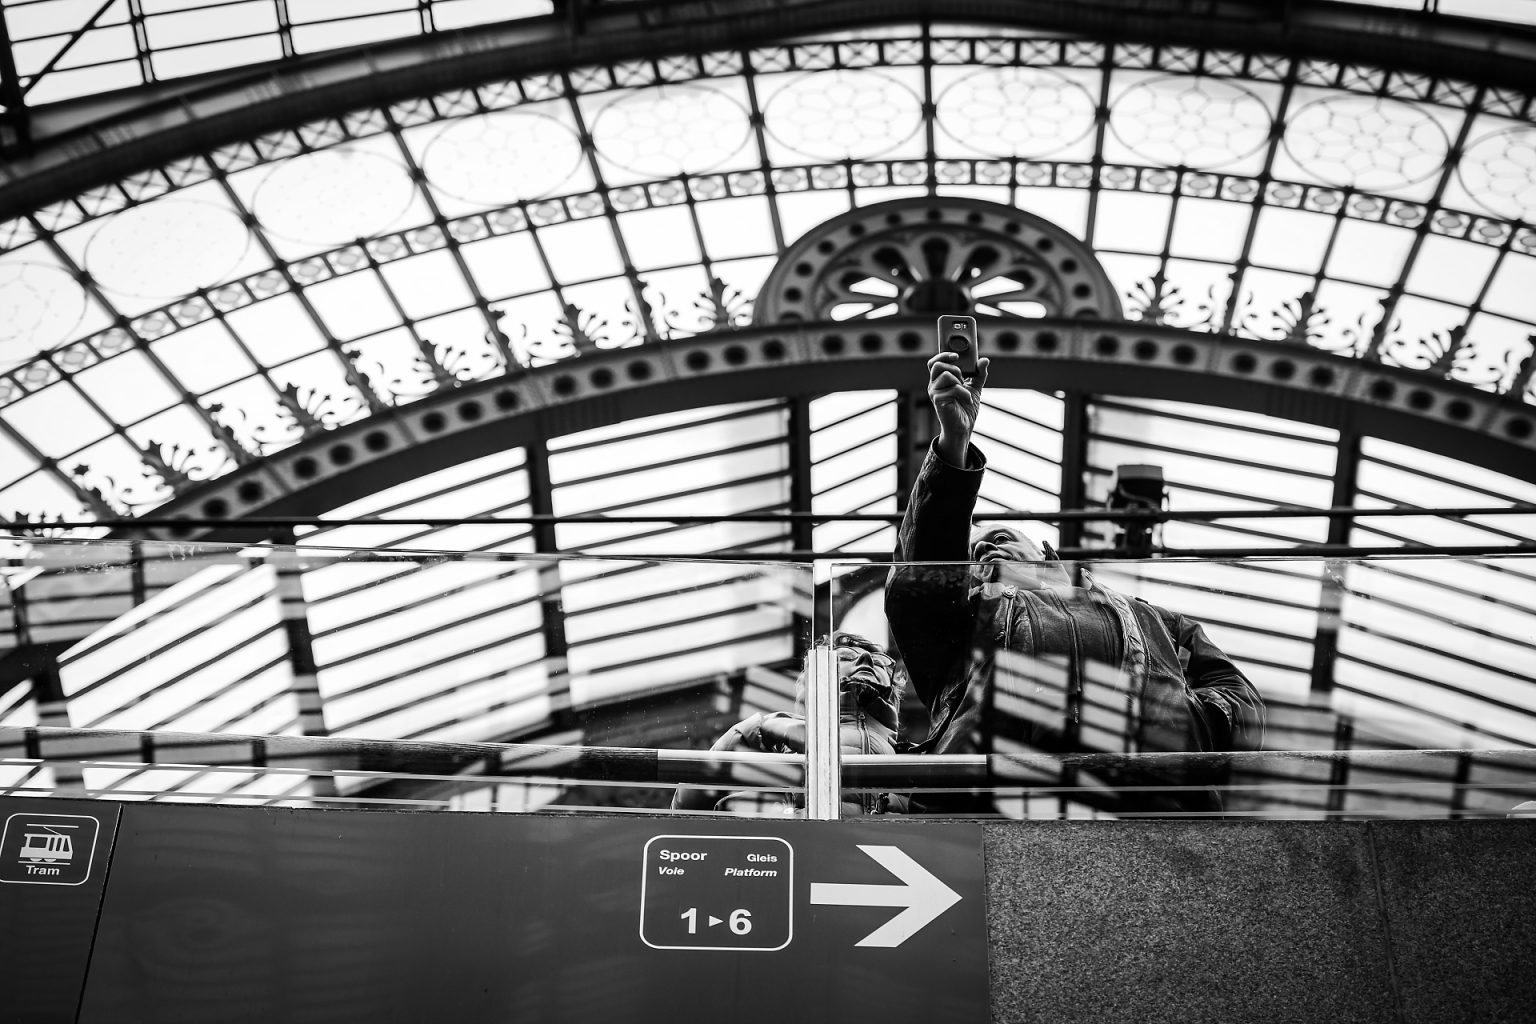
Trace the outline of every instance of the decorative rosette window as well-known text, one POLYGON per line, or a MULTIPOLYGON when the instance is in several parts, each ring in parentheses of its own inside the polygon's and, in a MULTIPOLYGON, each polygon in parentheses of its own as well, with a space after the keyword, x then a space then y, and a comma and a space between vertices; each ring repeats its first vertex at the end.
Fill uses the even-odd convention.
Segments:
POLYGON ((964 313, 1016 318, 1068 317, 1119 320, 1123 315, 1112 284, 1086 245, 1047 220, 1018 209, 980 200, 939 196, 897 200, 855 209, 816 228, 790 247, 766 280, 756 304, 754 319, 759 324, 805 321, 872 320, 889 316, 964 313))

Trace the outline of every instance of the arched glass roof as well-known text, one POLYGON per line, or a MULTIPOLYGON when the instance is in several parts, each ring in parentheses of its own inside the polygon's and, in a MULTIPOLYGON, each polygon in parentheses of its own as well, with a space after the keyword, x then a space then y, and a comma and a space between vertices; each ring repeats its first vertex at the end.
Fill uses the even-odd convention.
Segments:
POLYGON ((1536 272, 1530 96, 1458 82, 1286 58, 1067 40, 914 34, 873 41, 805 42, 533 75, 340 114, 180 159, 4 223, 8 374, 0 384, 6 451, 0 505, 33 515, 141 513, 208 479, 325 430, 408 404, 442 389, 589 350, 661 342, 743 324, 757 289, 787 244, 848 208, 923 193, 982 198, 1036 212, 1092 244, 1132 320, 1293 343, 1410 368, 1529 403, 1536 272))
MULTIPOLYGON (((1046 22, 823 24, 842 4, 801 4, 773 29, 730 27, 677 42, 666 4, 527 5, 526 10, 464 0, 341 10, 292 2, 71 4, 6 0, 9 169, 0 180, 0 511, 15 526, 101 537, 139 517, 183 519, 185 538, 264 515, 415 520, 421 525, 297 525, 300 546, 779 558, 885 556, 926 433, 921 365, 936 309, 913 297, 912 277, 949 282, 983 317, 985 342, 998 358, 980 438, 991 459, 982 508, 1047 513, 1106 505, 1117 466, 1162 466, 1172 509, 1250 512, 1285 505, 1310 515, 1166 523, 1157 535, 1164 549, 1293 550, 1317 545, 1519 547, 1536 536, 1533 514, 1341 520, 1330 507, 1500 509, 1536 500, 1536 103, 1504 73, 1530 41, 1528 0, 1499 4, 1296 5, 1306 33, 1387 23, 1401 36, 1445 25, 1447 61, 1350 59, 1292 44, 1228 46, 1202 39, 1131 38, 1046 22), (1036 256, 1064 281, 1090 263, 1112 294, 1090 319, 1042 298, 1036 282, 977 263, 916 243, 892 258, 836 226, 878 209, 866 232, 984 234, 1001 208, 1059 232, 1036 256), (541 41, 581 39, 580 13, 629 28, 601 60, 531 54, 541 41), (781 317, 803 261, 805 279, 836 281, 836 299, 781 317), (494 72, 467 59, 477 46, 508 56, 494 72), (1495 56, 1481 78, 1460 57, 1482 47, 1495 56)), ((1218 626, 1274 694, 1303 695, 1318 684, 1322 621, 1313 606, 1263 623, 1234 610, 1218 626)), ((332 585, 323 569, 309 594, 324 658, 370 664, 357 650, 397 609, 332 585)), ((782 670, 797 656, 794 621, 759 622, 746 597, 716 639, 782 670)), ((527 579, 498 577, 469 590, 523 618, 508 634, 531 637, 549 621, 527 579)), ((1406 672, 1411 652, 1366 644, 1350 650, 1357 691, 1376 670, 1406 672)), ((560 637, 575 661, 621 633, 596 590, 591 633, 560 637)), ((1040 528, 1066 547, 1107 548, 1113 527, 1067 520, 1040 528)), ((523 709, 492 717, 473 738, 491 738, 546 718, 523 709)), ((677 679, 708 675, 690 640, 676 639, 677 679)), ((389 693, 384 664, 365 669, 359 692, 389 693)), ((657 585, 655 614, 672 614, 676 591, 657 585)), ((353 719, 365 723, 393 713, 362 700, 353 719)), ((415 736, 426 726, 395 721, 376 735, 415 736)), ((453 597, 453 622, 478 613, 453 597)), ((1503 738, 1529 743, 1524 720, 1503 738)))

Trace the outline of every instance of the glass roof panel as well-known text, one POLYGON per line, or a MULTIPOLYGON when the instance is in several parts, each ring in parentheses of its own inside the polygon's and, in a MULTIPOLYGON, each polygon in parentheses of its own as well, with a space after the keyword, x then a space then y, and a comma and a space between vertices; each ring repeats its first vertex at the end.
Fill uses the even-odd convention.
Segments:
POLYGON ((1102 88, 1102 73, 1076 68, 940 66, 932 70, 932 90, 936 100, 936 152, 943 157, 1021 157, 1031 159, 1082 160, 1093 153, 1096 109, 1102 88))
MULTIPOLYGON (((818 398, 810 403, 809 416, 812 428, 810 446, 812 510, 821 513, 845 513, 866 514, 896 512, 896 396, 889 392, 852 392, 818 398)), ((812 531, 812 546, 817 550, 845 550, 871 552, 895 550, 894 526, 867 521, 845 521, 817 524, 812 531)))
POLYGON ((1102 155, 1108 162, 1156 166, 1177 165, 1204 170, 1221 170, 1241 174, 1256 174, 1264 168, 1266 146, 1281 90, 1270 83, 1239 84, 1225 79, 1121 70, 1113 73, 1109 87, 1112 109, 1102 155))
MULTIPOLYGON (((1244 414, 1175 402, 1104 398, 1093 403, 1088 454, 1090 504, 1107 508, 1118 465, 1154 465, 1162 468, 1169 508, 1176 510, 1257 508, 1278 505, 1327 508, 1332 502, 1335 432, 1257 414, 1244 414)), ((1215 524, 1172 522, 1161 527, 1161 542, 1175 549, 1251 546, 1262 547, 1324 542, 1328 533, 1326 519, 1289 518, 1271 521, 1237 520, 1215 524)), ((1088 525, 1087 534, 1110 543, 1109 523, 1088 525)))
MULTIPOLYGON (((1063 401, 1056 395, 988 386, 986 394, 987 414, 978 420, 974 443, 987 455, 988 467, 977 502, 977 511, 1055 511, 1060 509, 1063 413, 1063 401)), ((1054 523, 1029 524, 1044 539, 1059 544, 1059 534, 1054 523)))
POLYGON ((1502 566, 1496 561, 1484 564, 1420 564, 1397 572, 1390 563, 1352 565, 1343 611, 1346 627, 1339 638, 1341 707, 1370 709, 1377 721, 1397 722, 1408 738, 1413 723, 1429 721, 1451 740, 1442 745, 1530 744, 1536 741, 1536 686, 1528 672, 1535 649, 1530 639, 1496 638, 1485 612, 1490 603, 1527 615, 1536 604, 1536 577, 1516 566, 1502 566), (1481 628, 1467 630, 1462 623, 1479 623, 1481 628))
POLYGON ((610 186, 687 174, 760 167, 761 158, 753 141, 750 100, 742 79, 718 79, 705 83, 669 83, 641 91, 628 89, 578 98, 583 120, 590 129, 598 155, 598 172, 610 186))
MULTIPOLYGON (((1367 354, 1495 392, 1520 385, 1536 311, 1520 300, 1536 237, 1491 217, 1523 215, 1528 124, 1520 96, 1427 84, 1394 97, 1329 65, 1189 63, 1199 54, 1038 38, 1012 51, 917 37, 875 52, 812 42, 717 54, 707 60, 575 69, 566 79, 541 74, 318 120, 210 155, 227 177, 195 155, 46 209, 7 237, 24 248, 0 256, 1 303, 24 328, 0 343, 14 355, 83 339, 53 360, 22 365, 0 385, 0 402, 79 387, 67 374, 92 366, 87 382, 110 377, 114 353, 138 349, 118 367, 197 398, 183 435, 150 439, 190 450, 214 435, 254 453, 277 451, 305 434, 505 368, 505 350, 535 364, 599 348, 744 323, 755 291, 781 247, 837 212, 930 187, 967 195, 984 188, 1094 239, 1131 316, 1168 325, 1311 343, 1344 354, 1367 354), (740 119, 760 111, 771 152, 768 174, 740 119), (996 112, 1023 97, 1039 122, 1023 133, 996 112), (207 337, 228 367, 194 366, 197 336, 207 337), (838 96, 836 145, 817 110, 838 96), (1270 145, 1264 139, 1284 102, 1287 132, 1270 145), (927 154, 923 103, 932 103, 934 154, 927 154), (1092 130, 1099 105, 1110 114, 1103 133, 1092 130), (1306 83, 1286 92, 1287 66, 1306 83), (1274 181, 1251 177, 1267 161, 1274 181)), ((159 401, 137 395, 117 419, 161 415, 159 401)), ((33 396, 0 414, 30 441, 28 405, 33 396)), ((108 430, 75 436, 54 458, 81 452, 108 430)), ((162 9, 153 16, 192 27, 204 17, 162 9)), ((429 4, 416 31, 435 29, 429 4)))
MULTIPOLYGON (((707 408, 629 421, 624 424, 568 435, 550 441, 551 503, 557 516, 604 514, 715 516, 780 511, 788 505, 788 456, 785 437, 786 412, 780 403, 757 403, 739 406, 707 408)), ((783 524, 744 522, 696 525, 657 523, 609 524, 558 523, 555 538, 563 549, 608 553, 629 551, 689 553, 704 550, 775 550, 788 538, 783 524)))
POLYGON ((276 592, 276 575, 270 565, 244 569, 234 564, 206 568, 139 605, 132 614, 95 633, 60 656, 60 670, 72 724, 79 727, 145 729, 180 727, 191 731, 296 734, 298 710, 276 592), (206 643, 183 644, 178 639, 199 634, 206 643))
MULTIPOLYGON (((1429 6, 1428 0, 1418 0, 1423 7, 1441 14, 1523 24, 1536 24, 1536 4, 1529 0, 1434 0, 1433 6, 1429 6)), ((1366 2, 1380 2, 1380 0, 1366 0, 1366 2)))

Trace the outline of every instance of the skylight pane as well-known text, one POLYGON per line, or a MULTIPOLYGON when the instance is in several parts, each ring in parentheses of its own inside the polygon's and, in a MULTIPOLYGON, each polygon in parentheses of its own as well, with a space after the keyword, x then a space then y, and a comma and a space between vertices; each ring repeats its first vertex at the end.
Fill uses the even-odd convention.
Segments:
MULTIPOLYGON (((1036 392, 988 387, 985 412, 978 421, 975 442, 988 459, 989 471, 983 479, 977 508, 989 510, 1052 511, 1060 508, 1062 441, 1061 432, 1063 412, 1060 398, 1036 392)), ((1030 524, 1028 528, 1054 543, 1057 539, 1055 524, 1030 524)))
MULTIPOLYGON (((421 166, 443 212, 450 217, 474 210, 494 209, 512 202, 574 192, 593 187, 580 136, 569 105, 561 101, 527 103, 408 128, 401 136, 421 166)), ((522 219, 522 211, 513 210, 504 215, 511 220, 522 219)))
POLYGON ((263 301, 228 313, 225 318, 232 331, 263 364, 268 365, 283 362, 321 347, 326 343, 312 319, 292 294, 279 294, 263 301))
POLYGON ((1259 211, 1257 227, 1251 251, 1251 259, 1256 265, 1315 274, 1321 268, 1326 248, 1338 219, 1328 215, 1267 206, 1259 211))
POLYGON ((1483 302, 1483 307, 1490 312, 1529 321, 1536 320, 1536 257, 1509 252, 1504 255, 1483 302))
POLYGON ((1150 567, 1102 563, 1093 571, 1105 584, 1200 621, 1215 643, 1234 658, 1265 696, 1304 696, 1296 689, 1299 679, 1310 676, 1322 589, 1322 574, 1315 562, 1218 562, 1184 563, 1169 561, 1150 567))
POLYGON ((618 254, 612 229, 605 219, 595 218, 590 220, 554 225, 540 229, 537 235, 556 279, 560 281, 587 281, 622 273, 623 265, 618 254))
POLYGON ((1327 271, 1330 275, 1352 281, 1385 287, 1397 281, 1417 235, 1410 229, 1345 218, 1340 224, 1339 231, 1327 264, 1327 271))
POLYGON ((584 121, 589 125, 603 180, 616 185, 730 168, 755 167, 758 163, 746 92, 739 79, 723 79, 663 84, 651 89, 627 90, 579 98, 584 121))
POLYGON ((1049 187, 1049 179, 1039 180, 1029 176, 1027 168, 1020 168, 1020 185, 1028 185, 1015 191, 1013 204, 1020 209, 1043 217, 1079 238, 1087 234, 1088 193, 1083 189, 1049 187))
POLYGON ((276 595, 276 576, 270 565, 247 569, 229 565, 210 568, 138 606, 131 615, 93 634, 60 657, 60 672, 71 722, 78 727, 140 729, 181 727, 194 731, 292 732, 298 717, 276 595), (278 706, 277 722, 263 709, 278 706), (256 719, 265 727, 249 729, 256 719))
POLYGON ((1524 24, 1536 24, 1536 5, 1527 0, 1440 0, 1435 10, 1442 14, 1524 24))
POLYGON ((792 614, 800 607, 790 584, 795 574, 787 567, 692 563, 621 566, 564 561, 562 568, 568 635, 573 638, 570 655, 572 701, 578 706, 653 692, 681 682, 695 681, 790 657, 793 652, 792 614), (650 601, 664 601, 651 614, 650 601))
POLYGON ((221 320, 212 320, 191 327, 159 340, 153 346, 154 353, 176 377, 179 382, 194 394, 200 394, 252 373, 255 367, 230 337, 229 332, 221 320))
POLYGON ((360 588, 354 571, 351 591, 312 604, 310 613, 321 692, 326 700, 327 723, 334 732, 383 738, 439 736, 448 728, 461 738, 493 739, 497 716, 480 717, 508 702, 512 694, 498 691, 497 681, 514 674, 528 679, 544 656, 537 570, 516 564, 459 562, 399 572, 397 566, 370 566, 378 581, 360 588), (388 727, 378 720, 393 715, 388 727), (410 715, 392 714, 409 708, 410 715))
MULTIPOLYGON (((889 392, 847 392, 815 399, 810 408, 812 431, 810 442, 813 511, 821 513, 859 513, 894 512, 896 508, 895 437, 896 415, 895 396, 889 392)), ((871 522, 820 523, 813 528, 813 546, 821 550, 834 549, 855 542, 863 550, 883 550, 894 547, 894 529, 871 522)))
MULTIPOLYGON (((1331 504, 1333 455, 1331 432, 1257 415, 1222 411, 1169 402, 1147 402, 1131 399, 1105 399, 1096 405, 1088 451, 1091 504, 1107 505, 1118 464, 1156 465, 1162 468, 1167 490, 1167 506, 1173 509, 1252 508, 1283 504, 1326 508, 1331 504)), ((1162 543, 1177 548, 1236 546, 1272 547, 1326 540, 1326 520, 1299 518, 1269 522, 1236 520, 1208 527, 1172 522, 1161 527, 1162 543)), ((1088 532, 1101 540, 1108 540, 1108 524, 1093 524, 1088 532)))
MULTIPOLYGON (((5 0, 4 7, 8 33, 13 41, 29 40, 47 36, 68 35, 84 27, 90 17, 103 7, 100 0, 42 0, 38 2, 24 2, 20 0, 5 0)), ((116 0, 103 13, 99 24, 123 24, 126 20, 127 5, 125 0, 116 0)))
POLYGON ((1169 197, 1134 193, 1105 192, 1100 195, 1093 243, 1096 248, 1160 254, 1165 247, 1169 217, 1172 209, 1172 201, 1169 197))
POLYGON ((0 486, 7 485, 24 476, 32 470, 30 455, 12 441, 6 433, 0 431, 0 486))
MULTIPOLYGON (((318 21, 319 17, 333 19, 342 15, 328 4, 319 8, 312 2, 289 3, 290 16, 295 23, 291 33, 296 53, 309 53, 413 36, 420 32, 419 16, 414 10, 393 14, 359 15, 343 20, 318 21), (309 24, 299 24, 300 11, 305 19, 313 19, 309 24)), ((375 12, 381 4, 367 0, 366 7, 375 12)), ((414 8, 414 0, 394 0, 398 4, 407 4, 414 8)))
POLYGON ((697 262, 700 255, 693 222, 687 207, 666 207, 620 214, 617 219, 632 266, 641 271, 697 262))
POLYGON ((176 403, 180 396, 141 352, 127 351, 108 361, 89 368, 76 375, 74 381, 108 416, 120 423, 133 422, 176 403))
POLYGON ((143 85, 145 80, 141 66, 135 58, 127 57, 117 62, 72 70, 56 69, 39 79, 27 93, 28 105, 37 106, 143 85))
POLYGON ((450 252, 438 249, 384 265, 380 271, 406 317, 418 319, 470 305, 474 301, 462 275, 450 252))
MULTIPOLYGON (((616 515, 724 515, 782 509, 788 502, 787 452, 783 443, 784 413, 776 404, 709 408, 647 418, 554 439, 550 444, 550 473, 554 511, 562 516, 609 511, 616 515)), ((557 537, 562 547, 590 550, 599 544, 604 552, 676 550, 683 528, 665 523, 617 524, 613 527, 565 523, 558 526, 557 537)), ((694 552, 760 544, 777 532, 764 524, 741 522, 706 530, 694 528, 693 539, 702 543, 694 552)))
POLYGON ((1368 696, 1378 696, 1407 707, 1397 712, 1411 729, 1415 718, 1439 723, 1440 729, 1468 726, 1501 738, 1536 744, 1536 685, 1527 668, 1535 651, 1528 634, 1502 639, 1490 634, 1494 627, 1484 612, 1490 601, 1523 610, 1515 628, 1528 624, 1530 610, 1536 607, 1536 578, 1513 563, 1513 572, 1492 564, 1467 567, 1428 559, 1416 562, 1350 566, 1350 589, 1342 610, 1345 627, 1339 638, 1339 682, 1346 690, 1368 696), (1418 590, 1435 595, 1428 605, 1413 603, 1418 590), (1474 578, 1456 583, 1469 567, 1474 578))
POLYGON ((153 56, 153 64, 157 78, 162 80, 195 75, 283 59, 283 55, 280 37, 272 34, 200 44, 177 49, 158 49, 153 56))
POLYGON ((75 493, 50 472, 35 471, 0 490, 0 509, 10 514, 77 518, 81 512, 83 504, 75 493))
POLYGON ((1184 74, 1162 74, 1120 69, 1113 76, 1109 132, 1104 141, 1105 160, 1140 165, 1176 165, 1204 169, 1228 169, 1255 174, 1263 164, 1261 155, 1271 129, 1274 88, 1256 83, 1239 83, 1230 79, 1184 74))
POLYGON ((1479 468, 1448 457, 1419 450, 1387 439, 1366 436, 1361 443, 1362 460, 1359 472, 1359 490, 1394 504, 1428 507, 1457 507, 1481 505, 1507 505, 1513 502, 1536 502, 1536 485, 1490 470, 1479 468))
POLYGON ((921 69, 913 67, 888 67, 858 71, 836 70, 758 75, 756 92, 765 127, 765 148, 772 163, 790 164, 915 157, 923 152, 921 69))
MULTIPOLYGON (((9 691, 0 692, 0 728, 24 728, 38 725, 37 706, 32 696, 30 686, 13 686, 9 691)), ((0 767, 0 790, 19 784, 19 777, 32 769, 26 766, 8 764, 0 767)))
POLYGON ((775 198, 786 244, 792 244, 809 231, 835 216, 848 211, 851 205, 847 192, 839 190, 828 191, 780 193, 775 198))
POLYGON ((434 27, 441 32, 476 25, 487 24, 511 19, 546 15, 552 12, 553 4, 548 0, 434 0, 431 10, 434 27))
POLYGON ((71 43, 71 35, 56 35, 27 42, 18 42, 11 46, 18 76, 24 79, 37 74, 57 56, 55 67, 61 71, 93 67, 97 65, 134 58, 137 51, 132 29, 120 20, 114 25, 110 19, 104 19, 71 43))
POLYGON ((762 197, 748 196, 737 198, 721 199, 699 204, 694 208, 704 242, 705 253, 715 261, 747 256, 753 256, 776 252, 768 200, 762 197))
MULTIPOLYGON (((250 0, 250 2, 222 3, 197 9, 186 9, 176 13, 150 14, 143 21, 150 45, 156 50, 276 32, 278 27, 275 6, 268 0, 250 0)), ((156 56, 157 67, 165 55, 159 52, 156 56)))
POLYGON ((549 279, 532 235, 527 232, 496 236, 464 245, 460 250, 482 294, 494 299, 541 290, 549 287, 549 279))
POLYGON ((1179 201, 1170 244, 1170 253, 1176 257, 1233 262, 1240 255, 1252 214, 1252 208, 1245 204, 1185 197, 1179 201))
POLYGON ((296 25, 321 21, 363 19, 370 15, 382 12, 396 11, 401 12, 411 10, 418 6, 416 0, 286 0, 290 21, 296 25))
POLYGON ((45 456, 62 457, 108 434, 111 426, 72 388, 62 383, 26 397, 6 407, 4 419, 45 456))
POLYGON ((1425 237, 1407 279, 1407 286, 1410 291, 1434 299, 1466 305, 1477 299, 1498 257, 1498 250, 1488 246, 1430 234, 1425 237))
POLYGON ((304 293, 331 333, 341 340, 350 340, 398 325, 400 321, 400 313, 382 287, 378 274, 364 271, 310 286, 304 293))

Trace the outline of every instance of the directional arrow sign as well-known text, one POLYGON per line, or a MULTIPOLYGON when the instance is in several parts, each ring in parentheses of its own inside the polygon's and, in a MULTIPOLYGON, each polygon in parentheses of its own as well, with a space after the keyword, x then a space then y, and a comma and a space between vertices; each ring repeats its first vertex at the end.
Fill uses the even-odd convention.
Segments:
POLYGON ((899 848, 892 846, 858 845, 861 850, 901 880, 901 885, 811 883, 810 903, 827 905, 903 907, 902 912, 858 942, 856 946, 896 948, 960 900, 961 896, 920 865, 899 848))

